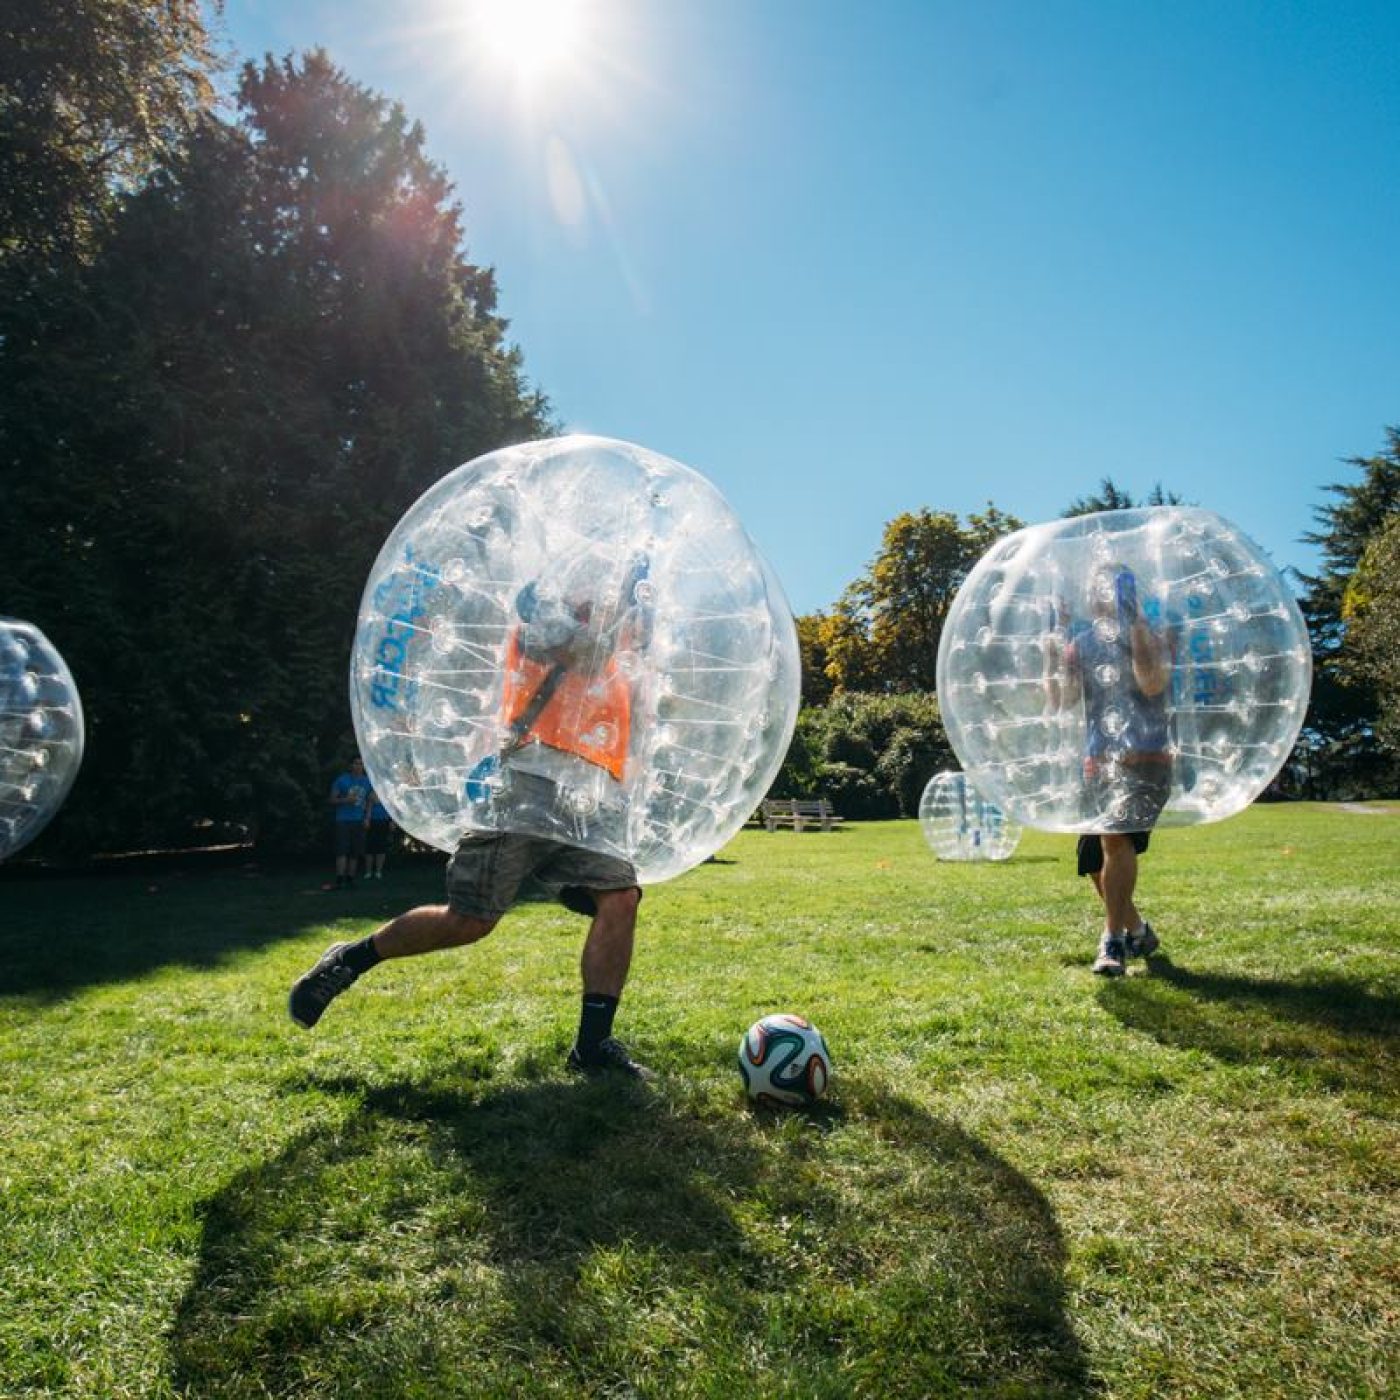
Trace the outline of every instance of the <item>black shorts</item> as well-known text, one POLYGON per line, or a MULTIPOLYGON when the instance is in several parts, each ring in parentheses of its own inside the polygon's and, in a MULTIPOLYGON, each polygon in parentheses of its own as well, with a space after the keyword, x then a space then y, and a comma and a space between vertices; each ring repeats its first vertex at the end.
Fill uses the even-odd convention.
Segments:
MULTIPOLYGON (((1078 875, 1083 876, 1097 874, 1102 870, 1104 861, 1100 835, 1095 834, 1082 835, 1078 840, 1077 855, 1078 875)), ((1119 833, 1131 840, 1135 853, 1142 854, 1148 849, 1151 833, 1146 831, 1127 833, 1119 833)))
POLYGON ((338 821, 334 823, 334 852, 337 857, 357 857, 365 853, 365 830, 362 822, 358 821, 338 821))
POLYGON ((367 826, 366 831, 365 853, 371 855, 381 855, 386 854, 389 848, 393 823, 385 821, 373 821, 367 826))

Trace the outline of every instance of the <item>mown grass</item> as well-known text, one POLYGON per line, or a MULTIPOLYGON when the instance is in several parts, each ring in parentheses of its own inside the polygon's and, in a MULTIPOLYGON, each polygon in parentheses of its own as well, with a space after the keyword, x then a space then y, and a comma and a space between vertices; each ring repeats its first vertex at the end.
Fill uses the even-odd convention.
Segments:
POLYGON ((478 948, 377 968, 306 1035, 285 1019, 286 987, 326 944, 441 890, 438 866, 393 869, 383 884, 340 896, 297 874, 0 881, 0 1393, 102 1396, 1076 1396, 1385 1396, 1400 1393, 1400 1050, 1400 811, 1271 806, 1214 827, 1160 833, 1143 865, 1142 899, 1168 955, 1117 984, 1088 974, 1097 921, 1067 839, 1031 833, 1005 866, 936 863, 914 823, 870 823, 833 834, 744 832, 714 862, 649 893, 619 1032, 665 1076, 652 1088, 572 1082, 560 1064, 576 1020, 579 919, 543 905, 523 908, 478 948), (751 1113, 742 1103, 733 1052, 752 1018, 781 1008, 811 1015, 837 1058, 830 1101, 812 1114, 751 1113))

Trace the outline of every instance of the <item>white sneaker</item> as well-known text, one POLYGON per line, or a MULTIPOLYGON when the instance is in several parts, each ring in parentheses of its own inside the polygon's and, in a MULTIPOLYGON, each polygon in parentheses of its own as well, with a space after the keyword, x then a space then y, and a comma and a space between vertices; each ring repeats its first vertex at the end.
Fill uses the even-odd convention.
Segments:
POLYGON ((1112 977, 1125 975, 1126 954, 1125 939, 1123 935, 1105 933, 1101 939, 1097 958, 1091 968, 1095 974, 1112 977))

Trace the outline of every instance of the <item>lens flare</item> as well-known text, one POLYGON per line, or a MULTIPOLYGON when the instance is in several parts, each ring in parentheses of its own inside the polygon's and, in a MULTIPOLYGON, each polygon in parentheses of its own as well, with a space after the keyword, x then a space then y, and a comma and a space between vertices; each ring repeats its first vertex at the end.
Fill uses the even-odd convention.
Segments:
POLYGON ((586 0, 477 0, 470 9, 471 29, 476 42, 493 65, 514 73, 518 78, 531 80, 555 73, 576 60, 586 31, 586 0))

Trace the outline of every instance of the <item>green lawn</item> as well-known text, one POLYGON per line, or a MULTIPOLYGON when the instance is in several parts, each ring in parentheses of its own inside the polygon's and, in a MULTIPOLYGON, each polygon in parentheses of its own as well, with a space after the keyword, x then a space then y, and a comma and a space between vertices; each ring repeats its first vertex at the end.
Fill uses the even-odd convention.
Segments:
POLYGON ((317 873, 0 881, 0 1393, 96 1396, 907 1397, 941 1396, 1372 1397, 1400 1395, 1400 810, 1274 805, 1214 827, 1160 833, 1143 865, 1142 901, 1167 955, 1115 984, 1089 975, 1097 922, 1068 839, 1031 833, 1004 866, 938 864, 912 822, 863 824, 835 834, 745 832, 713 862, 646 894, 638 953, 618 1030, 664 1077, 653 1087, 572 1082, 561 1066, 576 1018, 580 919, 543 905, 517 912, 480 947, 376 968, 307 1035, 285 1017, 287 984, 334 938, 366 932, 386 913, 440 896, 439 866, 402 867, 368 890, 326 894, 317 873), (836 1061, 830 1100, 812 1114, 749 1112, 733 1060, 744 1027, 775 1009, 805 1012, 824 1030, 836 1061))

